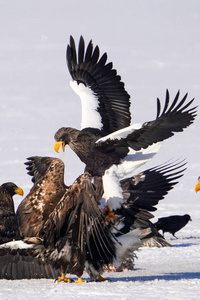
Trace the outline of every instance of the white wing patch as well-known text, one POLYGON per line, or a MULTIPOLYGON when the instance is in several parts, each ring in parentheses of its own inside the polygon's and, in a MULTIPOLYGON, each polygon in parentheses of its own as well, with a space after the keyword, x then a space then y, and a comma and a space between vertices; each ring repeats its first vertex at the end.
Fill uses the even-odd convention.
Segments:
POLYGON ((81 101, 82 110, 82 114, 81 129, 89 127, 96 128, 101 130, 103 125, 101 121, 101 116, 98 112, 97 110, 99 105, 98 99, 97 97, 90 88, 85 86, 83 83, 77 84, 77 82, 75 81, 70 81, 70 85, 74 92, 80 97, 81 101))
POLYGON ((33 246, 30 244, 28 244, 24 242, 21 240, 17 241, 14 241, 8 242, 4 244, 0 245, 0 249, 13 249, 11 250, 18 249, 25 249, 30 248, 33 246))
POLYGON ((156 154, 160 149, 162 143, 155 143, 147 148, 140 151, 136 151, 131 149, 126 157, 122 160, 120 164, 116 165, 112 165, 109 169, 105 171, 103 178, 104 193, 103 198, 101 201, 101 207, 107 205, 111 209, 115 209, 120 208, 123 201, 123 196, 121 187, 118 180, 125 178, 133 172, 138 168, 144 164, 156 154))
POLYGON ((115 243, 116 247, 116 258, 117 262, 123 262, 126 258, 131 257, 134 255, 134 251, 135 251, 141 246, 143 242, 141 240, 141 232, 139 228, 136 229, 131 231, 117 238, 117 239, 119 242, 120 243, 115 243))
POLYGON ((115 132, 108 135, 104 137, 97 140, 96 143, 103 142, 104 142, 110 139, 111 140, 119 140, 123 138, 125 138, 130 134, 136 130, 140 129, 142 126, 142 124, 138 123, 136 123, 132 125, 122 129, 115 131, 115 132))

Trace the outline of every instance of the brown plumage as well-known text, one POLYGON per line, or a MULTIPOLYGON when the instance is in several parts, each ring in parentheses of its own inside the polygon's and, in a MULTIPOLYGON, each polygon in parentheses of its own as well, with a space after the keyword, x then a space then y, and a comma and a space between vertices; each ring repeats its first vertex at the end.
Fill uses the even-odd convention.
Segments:
MULTIPOLYGON (((28 162, 24 163, 27 165, 28 174, 32 176, 32 180, 34 184, 29 193, 20 204, 17 210, 17 216, 12 217, 14 221, 10 218, 6 225, 8 230, 11 226, 15 226, 15 228, 19 234, 17 235, 13 232, 12 239, 22 239, 26 237, 39 237, 42 228, 49 215, 52 211, 66 190, 66 187, 64 183, 64 166, 63 161, 52 158, 35 156, 28 158, 28 162)), ((1 267, 0 278, 14 279, 31 278, 53 278, 57 277, 59 273, 52 268, 51 263, 42 261, 41 258, 34 258, 34 254, 29 252, 25 248, 24 250, 16 247, 13 248, 8 244, 5 249, 0 249, 0 265, 1 267)), ((11 217, 13 213, 13 207, 11 204, 9 206, 11 217)), ((6 206, 4 202, 3 206, 4 211, 6 206)), ((4 242, 10 241, 4 239, 4 242)))
POLYGON ((46 221, 58 202, 64 194, 67 188, 64 182, 64 165, 62 161, 58 159, 54 158, 44 157, 38 157, 36 156, 28 158, 28 162, 24 163, 27 165, 28 174, 32 176, 32 180, 34 184, 27 196, 23 200, 20 204, 17 210, 17 216, 20 235, 22 238, 27 237, 39 236, 40 231, 46 221))
POLYGON ((14 207, 13 196, 16 194, 23 195, 23 190, 20 188, 15 184, 11 182, 7 182, 9 183, 5 183, 0 186, 0 244, 2 244, 12 240, 18 236, 18 231, 17 220, 14 207))
MULTIPOLYGON (((103 191, 100 185, 97 191, 91 181, 91 176, 86 173, 82 175, 67 189, 64 183, 64 165, 62 161, 56 158, 44 157, 30 157, 26 163, 29 175, 33 176, 32 180, 34 185, 28 194, 18 207, 17 213, 20 235, 24 241, 18 249, 18 245, 7 245, 6 248, 0 249, 0 254, 4 255, 9 253, 9 257, 15 258, 20 251, 20 257, 32 258, 35 257, 40 261, 51 265, 63 274, 70 273, 80 277, 84 269, 87 250, 91 253, 90 246, 91 242, 98 243, 97 249, 102 257, 104 255, 114 257, 114 250, 110 234, 105 228, 103 219, 97 202, 101 198, 103 191), (25 245, 29 245, 28 249, 25 245)), ((15 261, 12 263, 19 268, 15 261)), ((6 270, 7 264, 4 268, 6 270)))
POLYGON ((55 278, 58 274, 52 267, 50 264, 43 261, 39 258, 35 258, 31 255, 18 247, 13 247, 12 245, 17 243, 21 239, 18 228, 17 219, 15 212, 14 205, 12 197, 16 194, 23 195, 23 190, 15 185, 17 184, 11 182, 5 183, 0 186, 0 244, 2 244, 0 247, 0 279, 20 279, 43 278, 55 278), (16 240, 13 243, 12 240, 16 240))
POLYGON ((94 185, 92 184, 91 177, 88 173, 84 173, 72 184, 53 211, 50 215, 44 226, 40 236, 42 239, 44 247, 43 248, 35 246, 37 252, 38 247, 38 255, 46 259, 50 259, 55 267, 60 269, 62 273, 70 273, 81 277, 85 266, 86 257, 88 252, 92 257, 91 243, 97 245, 96 250, 102 258, 110 256, 114 258, 114 246, 111 238, 112 236, 106 228, 96 198, 96 191, 94 185))

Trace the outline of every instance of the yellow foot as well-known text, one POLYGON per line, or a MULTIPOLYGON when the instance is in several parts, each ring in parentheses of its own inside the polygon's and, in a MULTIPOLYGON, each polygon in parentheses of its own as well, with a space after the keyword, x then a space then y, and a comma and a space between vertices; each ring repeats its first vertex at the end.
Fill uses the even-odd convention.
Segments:
POLYGON ((66 278, 64 273, 62 273, 61 277, 56 280, 58 282, 64 281, 65 282, 71 283, 74 281, 68 278, 66 278))
POLYGON ((108 206, 107 206, 103 209, 105 221, 109 221, 108 222, 112 219, 114 219, 116 222, 117 218, 113 212, 113 211, 108 208, 108 206))
POLYGON ((99 282, 105 281, 108 281, 108 279, 106 279, 99 274, 97 276, 98 279, 96 280, 99 282))
POLYGON ((77 283, 85 283, 84 279, 83 281, 81 277, 78 277, 78 280, 74 282, 77 283))

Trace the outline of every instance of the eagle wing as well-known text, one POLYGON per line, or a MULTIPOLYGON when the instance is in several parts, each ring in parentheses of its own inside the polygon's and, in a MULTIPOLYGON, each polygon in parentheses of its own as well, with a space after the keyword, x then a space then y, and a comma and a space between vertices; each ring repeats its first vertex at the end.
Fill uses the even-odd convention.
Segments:
POLYGON ((45 261, 39 258, 35 257, 34 249, 34 245, 28 244, 21 240, 9 242, 0 246, 0 279, 18 280, 21 279, 32 279, 49 278, 54 279, 60 276, 60 271, 55 270, 52 266, 50 262, 45 261))
POLYGON ((183 176, 183 171, 184 173, 186 163, 182 161, 177 163, 170 163, 155 167, 144 171, 132 177, 120 181, 121 186, 123 191, 124 202, 121 208, 117 213, 123 216, 124 228, 120 230, 126 233, 132 228, 142 227, 143 228, 149 226, 149 219, 154 217, 151 212, 156 210, 156 206, 160 200, 164 199, 164 196, 178 183, 178 179, 183 176))
POLYGON ((64 183, 64 163, 60 159, 47 157, 31 157, 27 163, 26 163, 29 175, 33 176, 33 180, 34 184, 27 196, 23 200, 18 207, 17 212, 17 216, 19 227, 21 237, 28 236, 38 236, 40 230, 47 219, 49 215, 53 210, 62 197, 66 190, 66 187, 64 183))
POLYGON ((130 97, 124 88, 124 84, 111 63, 106 63, 107 59, 107 54, 105 53, 100 57, 99 48, 97 45, 93 51, 93 46, 92 41, 90 41, 85 52, 85 43, 83 37, 80 37, 79 46, 77 52, 73 37, 71 35, 70 39, 70 43, 67 48, 67 65, 72 78, 71 86, 76 93, 80 96, 82 105, 82 118, 81 129, 88 127, 97 128, 101 130, 105 135, 130 125, 131 117, 129 109, 130 109, 130 97))
POLYGON ((175 132, 180 132, 187 127, 192 124, 196 116, 196 107, 191 108, 187 109, 192 103, 195 100, 193 99, 186 103, 185 102, 187 98, 187 93, 179 103, 179 90, 169 108, 169 93, 167 89, 166 93, 166 97, 164 109, 161 114, 161 106, 160 101, 161 100, 157 99, 157 115, 156 119, 152 121, 146 122, 140 126, 132 125, 126 128, 115 132, 96 141, 98 147, 103 147, 107 149, 113 147, 118 147, 127 145, 137 151, 143 148, 146 148, 154 143, 160 142, 174 135, 175 132))
POLYGON ((58 252, 62 249, 67 241, 71 241, 70 244, 75 246, 83 252, 87 246, 90 256, 92 256, 91 244, 96 247, 96 251, 102 254, 102 259, 106 253, 113 256, 114 256, 114 250, 112 242, 107 230, 104 225, 104 221, 96 199, 96 191, 91 181, 91 177, 88 173, 84 173, 76 180, 65 194, 56 207, 48 219, 43 229, 43 233, 42 237, 45 243, 52 244, 53 247, 57 246, 58 252))

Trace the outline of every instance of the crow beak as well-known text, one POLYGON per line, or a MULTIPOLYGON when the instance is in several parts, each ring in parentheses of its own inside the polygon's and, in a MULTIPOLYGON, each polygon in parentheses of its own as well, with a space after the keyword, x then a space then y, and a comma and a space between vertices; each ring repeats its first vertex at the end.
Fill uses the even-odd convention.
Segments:
POLYGON ((60 142, 55 142, 54 146, 54 150, 58 153, 59 153, 59 149, 61 146, 62 144, 62 149, 64 153, 65 149, 65 143, 62 141, 58 141, 60 142))

